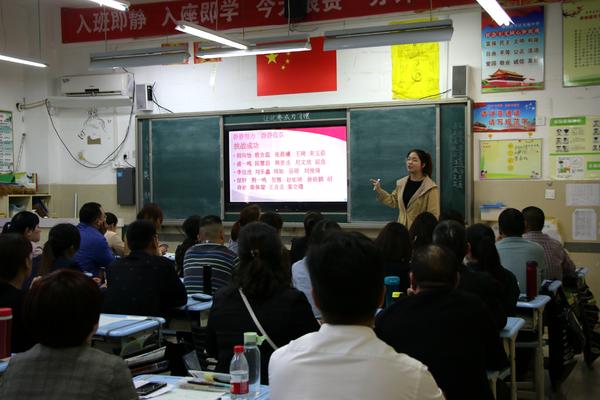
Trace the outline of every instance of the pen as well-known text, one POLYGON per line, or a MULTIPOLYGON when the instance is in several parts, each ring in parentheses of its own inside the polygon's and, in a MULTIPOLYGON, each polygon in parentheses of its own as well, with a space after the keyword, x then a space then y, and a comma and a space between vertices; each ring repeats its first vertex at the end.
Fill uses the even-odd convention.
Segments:
MULTIPOLYGON (((376 186, 374 184, 373 189, 374 192, 376 190, 376 186)), ((380 181, 380 179, 375 180, 377 181, 378 184, 380 181)))
POLYGON ((229 389, 231 385, 227 384, 214 382, 214 383, 209 382, 205 382, 190 380, 186 382, 190 384, 197 385, 211 387, 229 389))

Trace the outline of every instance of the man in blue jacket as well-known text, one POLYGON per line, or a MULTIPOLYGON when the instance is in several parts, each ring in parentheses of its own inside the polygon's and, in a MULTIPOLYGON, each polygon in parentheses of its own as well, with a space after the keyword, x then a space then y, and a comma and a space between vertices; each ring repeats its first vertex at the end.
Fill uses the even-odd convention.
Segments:
POLYGON ((74 257, 81 267, 83 271, 90 274, 95 277, 99 276, 102 269, 106 267, 115 260, 115 258, 103 234, 106 229, 106 217, 103 209, 100 203, 90 202, 84 204, 79 211, 79 218, 80 222, 77 226, 79 230, 81 238, 80 247, 74 257))

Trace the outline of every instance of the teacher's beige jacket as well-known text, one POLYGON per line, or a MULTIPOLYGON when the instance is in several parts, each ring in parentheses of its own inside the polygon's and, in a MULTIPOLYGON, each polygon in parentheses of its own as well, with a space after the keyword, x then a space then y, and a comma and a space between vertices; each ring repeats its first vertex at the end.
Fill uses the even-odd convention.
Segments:
POLYGON ((398 222, 403 224, 409 229, 416 217, 421 213, 426 211, 431 213, 438 219, 440 213, 439 196, 439 192, 436 184, 430 177, 425 177, 420 187, 409 201, 407 209, 402 199, 404 189, 408 180, 408 176, 400 179, 396 183, 396 187, 392 193, 384 192, 377 195, 377 199, 384 204, 393 208, 399 208, 398 222))

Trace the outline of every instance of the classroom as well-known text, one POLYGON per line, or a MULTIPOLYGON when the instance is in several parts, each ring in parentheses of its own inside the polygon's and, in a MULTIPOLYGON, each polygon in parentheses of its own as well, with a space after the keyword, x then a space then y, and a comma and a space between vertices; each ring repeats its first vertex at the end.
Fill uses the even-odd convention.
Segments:
MULTIPOLYGON (((0 220, 7 254, 18 254, 15 215, 27 210, 39 217, 26 236, 43 269, 21 275, 20 286, 51 277, 45 252, 59 239, 50 229, 62 226, 61 239, 77 234, 72 253, 67 243, 62 250, 97 283, 103 296, 99 330, 87 338, 95 348, 124 357, 146 357, 161 348, 163 358, 171 357, 172 346, 165 357, 163 342, 198 345, 200 334, 229 349, 213 356, 218 373, 229 371, 233 345, 247 344, 243 329, 234 341, 214 327, 236 312, 260 335, 267 336, 254 315, 250 272, 222 272, 220 263, 252 266, 270 250, 245 241, 253 228, 262 241, 272 233, 255 225, 274 225, 289 268, 280 277, 292 291, 280 303, 303 301, 281 315, 299 315, 296 322, 277 316, 284 306, 276 307, 262 322, 294 325, 301 333, 287 338, 287 327, 272 328, 276 346, 258 342, 263 361, 259 398, 359 398, 373 386, 333 396, 300 362, 328 365, 322 355, 292 353, 293 344, 313 333, 342 335, 340 326, 353 325, 327 309, 333 293, 346 296, 342 290, 318 293, 334 283, 320 278, 307 254, 322 262, 344 243, 350 248, 339 255, 359 275, 370 246, 383 246, 383 235, 393 222, 411 237, 405 271, 391 274, 386 266, 378 316, 366 322, 372 338, 432 370, 413 398, 489 398, 448 384, 436 366, 398 343, 411 335, 387 337, 385 330, 403 331, 402 319, 394 318, 418 291, 417 266, 454 252, 457 258, 454 286, 468 285, 468 273, 491 275, 501 298, 510 291, 493 272, 472 272, 468 262, 481 262, 473 235, 488 235, 488 226, 499 241, 491 247, 498 267, 514 276, 518 296, 498 324, 504 366, 486 368, 491 398, 588 399, 600 397, 600 374, 591 367, 600 352, 600 330, 594 297, 600 295, 600 0, 265 0, 0 0, 0 220), (101 213, 124 248, 106 256, 132 275, 113 281, 127 294, 137 278, 131 253, 154 246, 162 257, 151 268, 177 265, 177 273, 161 275, 163 283, 178 275, 169 293, 172 310, 151 315, 121 307, 124 295, 110 297, 110 262, 87 269, 79 257, 85 233, 70 232, 68 225, 95 224, 101 213), (518 253, 502 247, 524 232, 528 244, 538 234, 555 247, 537 246, 546 252, 539 268, 521 265, 518 272, 507 266, 518 253), (185 249, 217 243, 218 261, 189 282, 183 270, 200 253, 176 248, 190 240, 185 249), (114 332, 131 331, 122 321, 131 321, 152 338, 148 346, 128 352, 110 341, 114 332), (423 210, 435 214, 428 241, 418 248, 413 227, 423 210), (316 391, 300 391, 299 383, 276 384, 297 374, 316 391), (466 249, 453 250, 453 230, 460 229, 466 249), (322 243, 309 242, 311 228, 317 227, 322 243), (238 311, 218 303, 234 296, 238 311), (525 224, 516 234, 502 220, 525 224), (541 211, 540 229, 530 227, 541 211), (555 274, 549 264, 566 268, 555 274), (460 228, 441 221, 461 221, 460 228)), ((143 374, 129 367, 136 381, 167 383, 171 392, 159 397, 173 398, 213 379, 177 380, 191 369, 182 363, 167 380, 150 368, 143 374)), ((3 289, 13 278, 0 272, 0 395, 14 393, 2 376, 10 367, 3 341, 10 345, 10 324, 3 324, 3 289)), ((372 370, 381 373, 381 391, 372 398, 393 398, 384 381, 394 370, 383 362, 372 370)), ((440 317, 431 322, 416 312, 415 321, 447 331, 440 317)), ((493 318, 498 316, 483 297, 488 296, 483 279, 476 291, 493 318)), ((326 337, 312 337, 303 346, 327 346, 326 337)), ((338 358, 340 374, 351 371, 348 359, 338 358)), ((422 377, 408 368, 401 384, 422 377)), ((53 288, 41 283, 36 289, 40 299, 53 288)), ((97 358, 97 363, 119 369, 115 360, 97 358)), ((31 296, 13 293, 27 309, 31 296)), ((117 398, 129 398, 128 386, 117 398)))

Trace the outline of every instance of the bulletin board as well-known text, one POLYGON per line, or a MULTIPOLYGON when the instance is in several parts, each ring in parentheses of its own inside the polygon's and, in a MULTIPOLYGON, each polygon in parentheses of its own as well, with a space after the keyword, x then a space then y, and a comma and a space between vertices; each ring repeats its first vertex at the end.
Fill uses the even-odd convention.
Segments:
POLYGON ((542 175, 542 139, 526 139, 522 140, 517 139, 513 140, 480 140, 480 159, 479 172, 481 180, 506 179, 540 179, 542 175))

